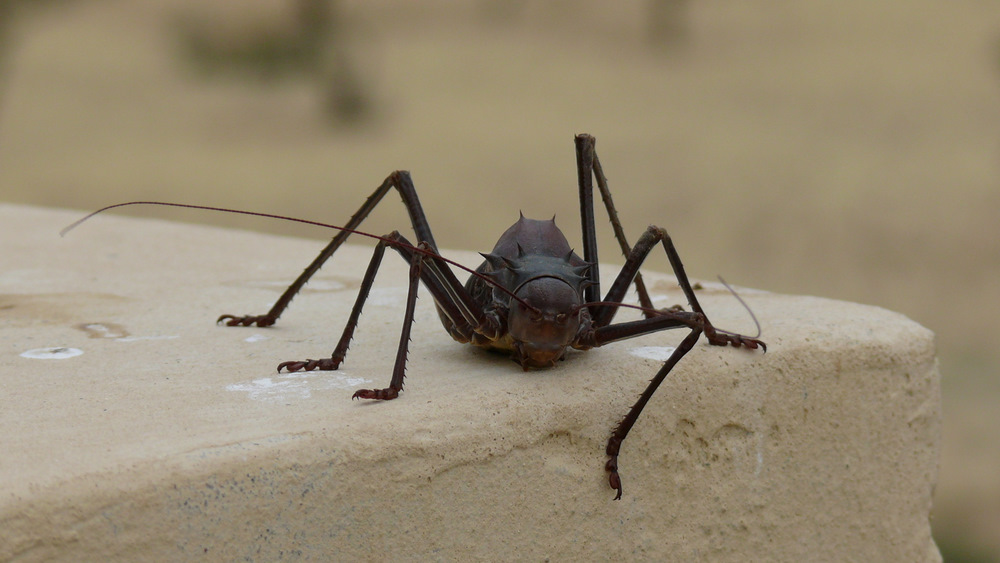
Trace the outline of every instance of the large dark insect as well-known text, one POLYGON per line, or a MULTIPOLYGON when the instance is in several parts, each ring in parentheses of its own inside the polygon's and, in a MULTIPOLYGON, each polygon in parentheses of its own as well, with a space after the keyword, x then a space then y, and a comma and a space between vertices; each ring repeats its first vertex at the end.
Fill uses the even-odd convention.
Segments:
MULTIPOLYGON (((644 334, 674 328, 686 328, 690 330, 615 429, 607 444, 609 483, 617 492, 615 499, 621 499, 622 487, 617 466, 621 445, 654 392, 679 360, 690 351, 703 333, 711 345, 767 349, 762 340, 715 329, 703 311, 672 242, 664 229, 651 225, 634 246, 629 247, 617 215, 603 171, 595 151, 595 137, 583 134, 575 138, 583 240, 583 257, 577 256, 553 220, 531 220, 522 216, 502 236, 475 272, 440 256, 408 171, 397 171, 390 174, 343 227, 261 213, 234 211, 243 214, 286 219, 333 228, 340 231, 276 302, 267 314, 240 316, 225 314, 217 320, 229 326, 272 326, 296 294, 352 233, 378 240, 342 337, 329 358, 281 362, 277 370, 336 370, 344 359, 387 246, 393 249, 410 264, 408 292, 401 336, 389 386, 382 389, 361 389, 352 398, 384 400, 396 399, 403 388, 406 359, 419 282, 431 292, 443 326, 456 341, 510 354, 525 369, 553 367, 569 348, 584 350, 644 334), (680 308, 654 309, 639 272, 640 266, 657 244, 662 245, 692 311, 680 308), (593 184, 595 179, 626 262, 602 301, 594 218, 593 184), (398 191, 408 212, 418 241, 415 245, 396 232, 380 237, 355 230, 391 189, 398 191), (639 308, 645 315, 641 320, 611 324, 620 307, 639 308), (637 307, 621 303, 633 283, 641 305, 637 307), (451 265, 472 273, 464 286, 454 275, 451 265)), ((234 212, 226 209, 154 202, 131 202, 100 209, 63 230, 63 234, 97 213, 123 205, 154 204, 234 212)))

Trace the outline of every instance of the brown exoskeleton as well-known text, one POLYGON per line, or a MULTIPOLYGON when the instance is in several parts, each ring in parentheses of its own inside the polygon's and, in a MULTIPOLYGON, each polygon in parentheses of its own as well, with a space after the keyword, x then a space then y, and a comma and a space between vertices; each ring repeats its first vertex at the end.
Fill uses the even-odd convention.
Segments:
MULTIPOLYGON (((456 341, 508 353, 525 369, 553 367, 569 348, 582 350, 665 329, 686 328, 691 331, 673 351, 637 401, 613 431, 606 448, 610 485, 621 499, 622 489, 617 462, 621 445, 652 395, 678 361, 690 351, 703 333, 711 345, 767 349, 761 340, 716 329, 704 314, 669 235, 660 227, 650 226, 633 247, 627 243, 595 150, 595 139, 588 135, 577 135, 576 150, 583 237, 583 258, 575 254, 553 220, 531 220, 522 216, 503 235, 475 272, 440 256, 408 171, 392 172, 342 228, 299 219, 291 220, 334 228, 340 231, 285 292, 266 315, 223 315, 217 320, 231 326, 272 326, 296 294, 352 233, 367 236, 378 241, 342 336, 331 357, 279 363, 278 370, 337 370, 344 359, 387 246, 394 250, 410 263, 409 284, 401 337, 390 383, 387 388, 358 390, 352 398, 387 400, 396 399, 403 388, 406 358, 418 287, 421 282, 431 292, 443 326, 456 341), (691 309, 654 309, 639 272, 640 266, 657 244, 662 245, 691 309), (602 300, 594 219, 593 186, 595 178, 626 262, 602 300), (398 190, 409 214, 418 242, 414 245, 397 232, 380 237, 355 230, 391 189, 398 190), (644 311, 644 319, 612 324, 615 314, 620 307, 634 307, 644 311), (633 283, 641 305, 637 307, 621 303, 633 283), (473 273, 463 285, 450 267, 454 266, 473 273)), ((219 208, 150 202, 132 202, 103 208, 64 229, 64 233, 95 214, 116 207, 142 203, 227 211, 219 208)), ((257 216, 290 218, 261 213, 239 212, 257 216)))

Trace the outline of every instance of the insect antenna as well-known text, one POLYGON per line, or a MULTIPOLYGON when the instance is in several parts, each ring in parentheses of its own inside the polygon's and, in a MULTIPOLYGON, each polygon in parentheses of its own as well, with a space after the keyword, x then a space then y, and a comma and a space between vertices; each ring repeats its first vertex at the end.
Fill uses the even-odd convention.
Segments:
MULTIPOLYGON (((718 279, 726 288, 739 302, 749 314, 756 327, 757 331, 756 335, 752 338, 756 339, 760 337, 762 333, 761 326, 755 314, 742 298, 720 275, 718 279)), ((740 336, 736 333, 721 329, 716 328, 716 331, 735 336, 740 336)))
POLYGON ((654 308, 650 308, 639 305, 621 302, 603 301, 599 301, 597 302, 585 302, 576 306, 577 311, 578 310, 595 306, 599 306, 625 308, 632 309, 655 315, 659 315, 663 312, 654 308))
POLYGON ((436 259, 463 270, 497 288, 529 309, 537 312, 537 308, 529 304, 490 278, 476 271, 457 262, 442 256, 436 252, 390 239, 374 234, 316 221, 268 213, 224 208, 210 206, 150 201, 133 201, 106 206, 90 213, 62 229, 59 234, 63 236, 95 216, 106 211, 122 207, 138 205, 151 205, 213 211, 275 219, 322 227, 350 233, 381 241, 388 245, 408 249, 406 250, 436 259))

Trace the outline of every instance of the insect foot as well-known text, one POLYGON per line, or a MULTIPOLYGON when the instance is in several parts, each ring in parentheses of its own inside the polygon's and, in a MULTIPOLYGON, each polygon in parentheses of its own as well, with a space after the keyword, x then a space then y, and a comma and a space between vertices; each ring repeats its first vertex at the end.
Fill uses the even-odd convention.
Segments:
POLYGON ((247 315, 238 317, 230 314, 223 314, 216 320, 216 325, 225 321, 226 326, 250 326, 255 325, 259 327, 266 327, 271 326, 275 323, 275 319, 271 318, 266 315, 247 315))
POLYGON ((341 361, 330 358, 326 358, 318 360, 309 359, 302 361, 289 361, 283 362, 278 365, 277 370, 279 373, 283 369, 287 369, 288 372, 322 370, 330 371, 331 370, 337 370, 341 361))
POLYGON ((608 476, 610 487, 618 492, 613 500, 620 500, 622 496, 622 486, 621 479, 618 473, 618 463, 617 465, 618 454, 620 450, 621 440, 612 437, 607 446, 606 451, 609 458, 606 463, 605 468, 609 475, 608 476))
POLYGON ((766 344, 761 340, 734 333, 722 332, 709 325, 704 332, 710 345, 725 346, 730 345, 738 348, 757 349, 759 348, 766 353, 767 348, 766 344))
POLYGON ((364 389, 356 391, 353 395, 351 399, 363 399, 386 400, 391 400, 397 398, 399 394, 399 389, 391 388, 379 389, 364 389))

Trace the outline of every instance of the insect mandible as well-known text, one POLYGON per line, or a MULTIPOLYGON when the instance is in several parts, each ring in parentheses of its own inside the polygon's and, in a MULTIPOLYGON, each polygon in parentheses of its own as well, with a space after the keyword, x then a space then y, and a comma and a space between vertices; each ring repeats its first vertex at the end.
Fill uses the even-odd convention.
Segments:
POLYGON ((109 206, 94 212, 64 229, 63 234, 100 212, 128 205, 149 204, 212 210, 283 219, 332 228, 339 231, 314 260, 285 291, 267 314, 239 316, 224 314, 216 321, 231 326, 273 326, 297 293, 353 233, 378 240, 343 333, 331 357, 281 362, 277 371, 337 370, 344 359, 387 246, 402 256, 410 265, 406 308, 392 376, 387 388, 357 390, 353 399, 393 400, 403 389, 407 353, 418 288, 421 282, 431 293, 444 329, 458 342, 507 353, 526 370, 553 367, 570 349, 585 350, 628 338, 677 327, 690 330, 613 431, 606 447, 608 480, 618 499, 623 495, 618 463, 621 445, 655 391, 678 362, 704 333, 709 344, 767 350, 764 341, 715 328, 704 313, 671 239, 663 228, 650 226, 633 246, 628 245, 595 149, 595 137, 583 134, 575 136, 584 257, 577 256, 553 220, 531 220, 523 216, 502 234, 492 251, 482 254, 484 262, 473 271, 440 255, 408 171, 395 171, 387 177, 343 227, 275 215, 202 206, 156 202, 131 202, 109 206), (638 270, 646 258, 658 244, 663 248, 691 310, 678 307, 655 309, 638 270), (601 299, 593 197, 595 180, 626 262, 601 299), (401 196, 416 234, 416 245, 395 231, 382 237, 356 230, 387 193, 394 188, 401 196), (640 309, 645 316, 641 320, 613 323, 616 312, 624 307, 640 309), (640 306, 621 303, 631 285, 635 286, 640 306), (472 274, 464 284, 454 275, 453 266, 472 274))

